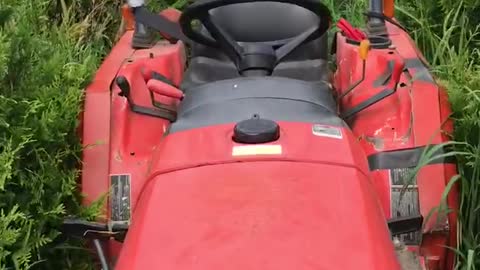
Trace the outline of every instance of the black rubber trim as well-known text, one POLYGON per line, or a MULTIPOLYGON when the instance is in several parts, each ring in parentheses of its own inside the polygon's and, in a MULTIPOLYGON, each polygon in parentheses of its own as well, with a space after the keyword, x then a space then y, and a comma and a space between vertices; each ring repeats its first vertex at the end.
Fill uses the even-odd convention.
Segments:
POLYGON ((160 81, 167 84, 175 87, 178 88, 178 85, 177 85, 170 80, 168 78, 161 74, 154 71, 152 71, 151 76, 152 79, 160 81))
POLYGON ((393 74, 395 63, 395 61, 391 60, 389 61, 388 62, 387 67, 384 73, 380 76, 373 82, 373 86, 376 87, 384 86, 388 84, 388 83, 391 79, 393 74))
POLYGON ((346 42, 347 44, 359 46, 361 42, 360 41, 351 39, 342 34, 342 36, 346 37, 346 42))
POLYGON ((416 69, 418 73, 414 75, 415 80, 423 81, 433 83, 435 83, 434 79, 431 74, 429 69, 428 68, 422 60, 418 58, 413 58, 409 59, 405 59, 405 68, 408 69, 416 69))
POLYGON ((414 215, 416 216, 399 217, 393 218, 388 220, 387 224, 392 236, 395 236, 407 233, 410 233, 419 231, 422 229, 423 221, 423 216, 421 215, 414 215))
POLYGON ((136 21, 145 25, 161 33, 166 34, 171 37, 170 42, 174 42, 174 39, 182 41, 186 43, 191 44, 192 42, 189 38, 185 36, 180 27, 179 23, 171 21, 160 15, 150 12, 146 7, 142 6, 143 7, 134 8, 133 10, 136 21))
POLYGON ((144 115, 149 116, 165 119, 171 121, 169 122, 174 122, 176 119, 176 115, 174 112, 166 111, 160 111, 146 107, 136 105, 129 102, 130 104, 130 108, 133 112, 144 115))
POLYGON ((376 103, 393 94, 397 90, 393 89, 384 89, 384 90, 370 98, 362 102, 358 105, 347 111, 341 114, 341 118, 346 119, 347 119, 362 111, 376 103))
POLYGON ((410 58, 404 60, 405 62, 405 67, 408 68, 419 68, 423 67, 429 69, 429 64, 425 62, 425 61, 420 58, 410 58))
POLYGON ((140 23, 136 23, 135 29, 131 44, 133 49, 147 49, 152 48, 155 44, 155 38, 154 34, 149 28, 145 27, 142 28, 140 23))
MULTIPOLYGON (((373 49, 390 49, 389 45, 387 46, 385 46, 385 43, 370 43, 370 47, 373 49)), ((352 45, 358 46, 360 45, 360 41, 351 39, 345 36, 344 34, 340 33, 340 34, 346 38, 346 43, 352 45)), ((387 39, 385 38, 376 36, 376 38, 387 39)))
MULTIPOLYGON (((432 147, 433 145, 429 146, 425 146, 407 149, 391 151, 387 151, 368 156, 369 167, 371 171, 376 170, 394 169, 401 168, 412 168, 418 165, 420 159, 426 148, 427 147, 432 147)), ((455 163, 456 161, 452 155, 451 157, 444 157, 438 158, 429 163, 430 164, 455 163)), ((448 152, 448 150, 444 148, 440 148, 440 150, 432 156, 443 154, 448 152)))

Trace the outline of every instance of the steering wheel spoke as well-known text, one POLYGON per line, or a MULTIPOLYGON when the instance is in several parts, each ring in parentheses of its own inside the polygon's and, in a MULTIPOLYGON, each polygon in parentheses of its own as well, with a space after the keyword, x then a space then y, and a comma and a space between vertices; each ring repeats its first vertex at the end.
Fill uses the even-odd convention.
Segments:
POLYGON ((206 29, 215 40, 218 46, 219 47, 224 49, 226 54, 236 63, 238 62, 243 52, 242 48, 230 35, 219 26, 213 22, 207 11, 205 15, 204 13, 199 19, 205 27, 206 29))
POLYGON ((284 45, 280 47, 275 51, 277 64, 278 63, 296 48, 307 40, 318 31, 319 26, 313 26, 306 31, 299 35, 294 38, 284 45))
POLYGON ((194 41, 204 45, 222 50, 235 64, 241 74, 261 74, 270 75, 276 65, 300 45, 320 37, 326 33, 329 27, 331 18, 329 9, 319 0, 203 0, 194 3, 185 9, 180 18, 180 24, 185 35, 194 41), (236 4, 253 3, 256 2, 275 2, 294 5, 301 7, 310 11, 319 17, 319 22, 302 33, 294 37, 270 42, 243 42, 235 40, 232 36, 213 20, 211 16, 210 11, 216 8, 236 4), (194 20, 200 20, 210 36, 204 34, 194 30, 191 23, 194 20))

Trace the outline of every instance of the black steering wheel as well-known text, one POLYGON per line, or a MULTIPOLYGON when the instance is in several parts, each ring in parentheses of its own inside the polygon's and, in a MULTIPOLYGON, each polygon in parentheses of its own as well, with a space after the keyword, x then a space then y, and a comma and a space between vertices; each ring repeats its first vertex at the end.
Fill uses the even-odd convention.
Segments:
POLYGON ((237 66, 240 73, 248 75, 249 71, 254 70, 260 70, 269 75, 280 61, 300 45, 320 37, 328 31, 331 21, 331 16, 329 8, 318 0, 200 0, 195 2, 184 10, 179 20, 180 25, 184 34, 192 40, 200 44, 222 50, 237 66), (290 4, 302 7, 314 13, 319 19, 319 23, 307 29, 302 33, 294 37, 278 41, 266 42, 239 42, 233 39, 227 31, 225 31, 211 19, 210 11, 216 8, 235 4, 248 3, 254 2, 274 2, 290 4), (193 22, 197 20, 201 22, 210 35, 210 37, 194 29, 193 22))

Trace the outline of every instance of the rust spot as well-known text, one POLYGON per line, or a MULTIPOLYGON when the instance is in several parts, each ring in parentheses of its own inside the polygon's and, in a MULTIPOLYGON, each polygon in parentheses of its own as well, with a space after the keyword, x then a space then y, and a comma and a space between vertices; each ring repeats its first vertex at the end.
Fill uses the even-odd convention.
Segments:
POLYGON ((372 144, 377 151, 383 150, 384 146, 384 139, 379 137, 375 137, 365 136, 365 138, 364 138, 368 143, 372 144))
POLYGON ((114 159, 119 162, 122 162, 123 160, 121 155, 120 150, 116 150, 115 153, 114 159))
POLYGON ((422 270, 423 268, 421 265, 418 255, 411 251, 407 249, 405 245, 396 238, 394 239, 394 243, 396 254, 396 255, 402 268, 402 270, 422 270))

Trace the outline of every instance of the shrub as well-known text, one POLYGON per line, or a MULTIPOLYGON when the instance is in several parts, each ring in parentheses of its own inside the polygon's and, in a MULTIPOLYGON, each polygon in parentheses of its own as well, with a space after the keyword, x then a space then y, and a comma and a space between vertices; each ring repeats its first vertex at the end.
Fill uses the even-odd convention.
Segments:
MULTIPOLYGON (((114 21, 105 7, 110 1, 104 1, 101 5, 88 1, 67 3, 58 1, 0 0, 0 161, 2 165, 0 169, 0 269, 26 269, 30 267, 50 269, 68 269, 72 256, 57 257, 53 260, 47 260, 53 253, 56 257, 65 250, 53 242, 58 236, 57 228, 66 212, 81 213, 76 186, 79 146, 75 132, 77 125, 77 116, 81 108, 82 91, 109 46, 108 32, 113 30, 114 21), (100 22, 94 20, 102 12, 104 20, 100 22)), ((76 263, 78 269, 85 266, 76 263)))

